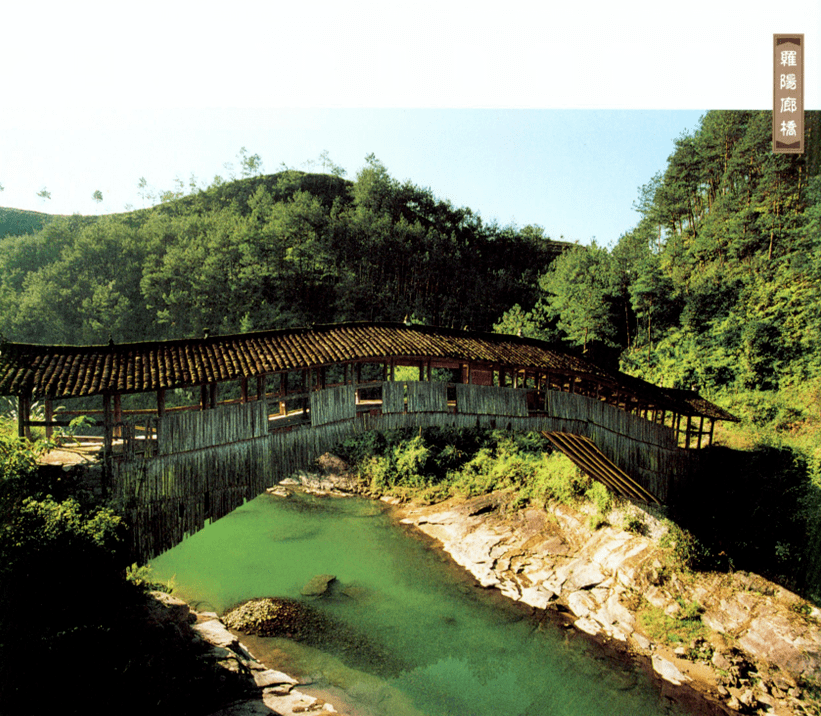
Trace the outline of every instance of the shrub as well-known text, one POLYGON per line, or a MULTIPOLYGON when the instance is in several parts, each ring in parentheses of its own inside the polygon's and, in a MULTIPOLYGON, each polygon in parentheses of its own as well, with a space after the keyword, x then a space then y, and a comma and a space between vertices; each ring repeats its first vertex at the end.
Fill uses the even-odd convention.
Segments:
POLYGON ((626 516, 624 522, 624 529, 627 531, 637 535, 647 535, 647 524, 641 516, 636 514, 631 514, 626 516))
POLYGON ((643 627, 649 637, 654 640, 672 644, 690 643, 699 638, 706 638, 710 632, 700 619, 700 607, 694 603, 679 613, 679 617, 671 617, 660 609, 649 604, 639 611, 639 617, 643 627))
POLYGON ((659 540, 659 547, 666 551, 674 565, 685 570, 695 570, 707 564, 710 558, 710 550, 691 533, 668 520, 665 520, 666 531, 659 540))
POLYGON ((613 506, 613 493, 602 483, 594 480, 589 488, 585 492, 585 497, 595 505, 599 515, 606 516, 611 510, 613 506))

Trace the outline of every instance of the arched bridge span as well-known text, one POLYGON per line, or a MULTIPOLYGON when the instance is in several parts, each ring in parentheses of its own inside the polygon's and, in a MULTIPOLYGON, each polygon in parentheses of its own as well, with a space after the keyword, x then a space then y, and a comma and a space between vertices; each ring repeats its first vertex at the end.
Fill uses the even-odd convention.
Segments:
POLYGON ((363 431, 426 426, 478 427, 541 431, 580 467, 616 491, 642 501, 671 502, 686 483, 692 449, 711 441, 713 422, 734 417, 692 392, 663 389, 534 340, 398 324, 340 324, 303 329, 150 343, 98 346, 37 346, 5 343, 0 349, 0 394, 17 396, 21 436, 38 424, 50 430, 80 412, 91 416, 99 430, 108 489, 127 506, 132 527, 133 561, 144 561, 173 546, 212 519, 219 518, 294 471, 308 467, 313 460, 349 436, 363 431), (43 401, 43 420, 31 412, 34 401, 43 401), (144 407, 153 394, 155 407, 144 407), (56 399, 68 404, 55 410, 56 399), (420 380, 407 380, 409 370, 420 380))

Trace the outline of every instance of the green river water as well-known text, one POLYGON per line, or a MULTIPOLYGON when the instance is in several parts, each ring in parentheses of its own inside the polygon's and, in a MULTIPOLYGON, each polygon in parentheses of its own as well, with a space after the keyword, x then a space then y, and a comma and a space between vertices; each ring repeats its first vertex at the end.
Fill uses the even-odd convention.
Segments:
POLYGON ((284 639, 242 638, 253 653, 270 666, 313 682, 300 690, 326 699, 351 716, 518 716, 647 716, 684 713, 667 699, 638 666, 616 657, 581 634, 500 596, 496 590, 484 590, 444 556, 391 519, 389 509, 380 503, 356 498, 324 498, 298 494, 286 499, 263 495, 202 530, 152 562, 156 577, 173 581, 176 594, 200 609, 222 612, 241 600, 270 596, 301 598, 300 590, 314 575, 328 573, 338 577, 329 596, 308 601, 340 624, 349 638, 315 648, 284 639))

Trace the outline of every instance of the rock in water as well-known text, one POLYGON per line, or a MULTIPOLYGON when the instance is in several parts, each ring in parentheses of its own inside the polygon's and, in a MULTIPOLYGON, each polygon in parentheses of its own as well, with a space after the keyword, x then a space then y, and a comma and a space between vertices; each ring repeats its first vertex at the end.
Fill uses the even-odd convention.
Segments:
POLYGON ((229 610, 222 619, 229 629, 264 637, 283 637, 302 642, 311 647, 337 655, 347 664, 387 678, 394 678, 411 667, 404 660, 382 645, 359 634, 342 622, 329 617, 314 607, 296 600, 284 598, 264 598, 249 600, 229 610))
POLYGON ((329 585, 337 578, 333 575, 318 575, 314 577, 302 588, 301 593, 304 596, 322 596, 328 591, 329 585))

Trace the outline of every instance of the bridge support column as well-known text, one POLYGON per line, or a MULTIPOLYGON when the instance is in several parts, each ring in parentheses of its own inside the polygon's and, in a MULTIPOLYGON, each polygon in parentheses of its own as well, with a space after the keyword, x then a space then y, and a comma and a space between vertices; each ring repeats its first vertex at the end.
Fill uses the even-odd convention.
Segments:
POLYGON ((114 437, 122 437, 122 427, 121 425, 123 417, 121 399, 121 394, 117 393, 113 393, 113 406, 114 404, 113 417, 114 426, 113 433, 114 437))
POLYGON ((47 397, 44 402, 44 418, 46 423, 45 432, 47 438, 51 438, 53 434, 53 426, 50 424, 53 420, 53 401, 47 397))
POLYGON ((30 394, 18 396, 18 404, 17 408, 18 416, 18 436, 21 438, 31 439, 31 430, 29 425, 27 424, 30 418, 31 398, 30 394))

